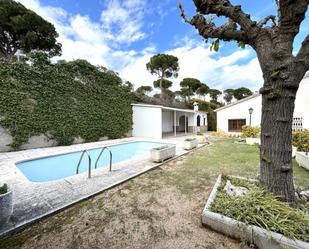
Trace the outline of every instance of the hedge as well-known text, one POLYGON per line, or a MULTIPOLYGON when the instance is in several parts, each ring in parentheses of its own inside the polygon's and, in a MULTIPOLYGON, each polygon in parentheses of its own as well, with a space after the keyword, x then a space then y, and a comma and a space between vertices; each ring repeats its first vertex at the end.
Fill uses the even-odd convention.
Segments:
POLYGON ((49 59, 41 54, 36 54, 31 60, 18 62, 0 59, 0 126, 8 129, 13 137, 12 147, 17 149, 32 136, 44 134, 57 141, 59 145, 68 145, 72 143, 75 137, 82 137, 86 142, 97 141, 100 137, 117 138, 124 136, 132 127, 132 110, 131 106, 132 94, 128 88, 122 84, 122 80, 113 72, 101 67, 96 67, 83 60, 68 62, 61 61, 55 64, 50 63, 49 59))

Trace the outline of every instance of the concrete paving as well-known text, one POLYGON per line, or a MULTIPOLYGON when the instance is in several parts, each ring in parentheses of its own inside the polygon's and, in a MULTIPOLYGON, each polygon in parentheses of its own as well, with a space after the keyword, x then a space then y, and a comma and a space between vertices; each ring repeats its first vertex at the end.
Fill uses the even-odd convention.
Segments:
POLYGON ((183 137, 168 138, 159 140, 155 139, 137 138, 130 138, 111 140, 92 143, 74 145, 35 149, 16 152, 0 153, 0 184, 8 183, 13 190, 14 211, 9 221, 5 224, 0 224, 0 237, 39 219, 62 209, 82 200, 90 197, 114 186, 160 165, 161 164, 151 162, 150 158, 150 154, 146 156, 133 158, 113 165, 113 169, 110 173, 107 168, 100 168, 92 171, 92 177, 89 179, 86 172, 59 180, 39 183, 29 181, 17 167, 15 164, 22 161, 83 150, 107 146, 115 144, 138 141, 145 141, 167 143, 172 143, 176 145, 176 157, 188 153, 182 149, 182 141, 187 138, 183 137))

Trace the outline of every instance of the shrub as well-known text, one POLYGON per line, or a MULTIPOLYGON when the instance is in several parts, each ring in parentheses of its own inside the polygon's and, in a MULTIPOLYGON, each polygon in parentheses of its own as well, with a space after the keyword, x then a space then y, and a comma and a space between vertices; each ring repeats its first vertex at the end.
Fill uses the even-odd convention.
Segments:
POLYGON ((204 136, 204 133, 202 132, 197 132, 197 135, 200 136, 204 136))
POLYGON ((301 131, 293 132, 292 137, 292 142, 293 144, 297 149, 299 151, 309 152, 309 130, 304 130, 306 131, 301 131))
POLYGON ((7 193, 8 189, 8 188, 7 184, 2 184, 4 185, 0 187, 0 195, 7 193))
POLYGON ((197 139, 195 138, 188 138, 184 140, 190 142, 192 141, 195 141, 197 139))
POLYGON ((244 138, 248 137, 253 138, 257 138, 259 136, 260 132, 260 128, 256 127, 254 127, 245 125, 243 126, 242 127, 242 137, 244 138))
POLYGON ((309 243, 309 228, 308 224, 309 220, 309 216, 307 212, 300 209, 290 207, 285 203, 280 201, 271 193, 260 187, 246 181, 233 178, 228 178, 234 185, 248 188, 249 192, 245 195, 237 198, 227 195, 223 189, 227 181, 224 178, 218 190, 217 196, 211 207, 211 211, 222 214, 248 224, 252 224, 284 235, 292 239, 298 239, 309 243))
POLYGON ((164 145, 159 147, 154 148, 154 150, 162 150, 168 148, 168 145, 164 145))

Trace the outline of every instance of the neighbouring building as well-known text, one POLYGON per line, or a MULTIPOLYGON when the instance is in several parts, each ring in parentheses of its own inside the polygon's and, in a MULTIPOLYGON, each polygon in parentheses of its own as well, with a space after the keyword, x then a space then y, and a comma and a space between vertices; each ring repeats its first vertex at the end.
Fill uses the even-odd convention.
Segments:
POLYGON ((133 126, 132 135, 136 137, 142 137, 161 138, 169 136, 177 136, 195 133, 199 131, 203 132, 207 131, 207 113, 205 112, 198 111, 198 107, 199 106, 195 105, 194 110, 186 109, 181 109, 163 106, 159 105, 139 104, 132 104, 133 112, 133 126))
MULTIPOLYGON (((248 97, 217 109, 215 111, 217 114, 217 131, 222 131, 228 133, 237 133, 242 131, 242 125, 248 125, 255 126, 260 127, 261 121, 262 97, 260 94, 256 93, 248 97), (249 109, 250 108, 252 112, 250 116, 249 109)), ((301 82, 296 96, 293 123, 293 130, 298 130, 309 129, 309 74, 307 74, 301 82)))

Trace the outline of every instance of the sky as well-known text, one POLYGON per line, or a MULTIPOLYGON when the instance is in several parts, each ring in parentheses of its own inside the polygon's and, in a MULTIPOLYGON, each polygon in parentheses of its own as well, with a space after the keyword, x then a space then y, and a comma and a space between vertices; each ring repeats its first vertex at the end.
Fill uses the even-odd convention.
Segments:
MULTIPOLYGON (((178 0, 63 0, 16 0, 28 8, 34 11, 53 24, 59 34, 58 40, 62 45, 62 54, 61 58, 66 60, 85 59, 95 65, 100 65, 119 73, 122 78, 133 83, 135 88, 144 85, 151 85, 156 78, 146 70, 146 64, 154 54, 167 53, 178 57, 180 69, 178 78, 172 79, 173 83, 172 90, 179 90, 179 83, 183 78, 190 77, 198 79, 212 88, 222 90, 230 88, 247 87, 256 92, 262 85, 263 81, 262 74, 254 50, 248 46, 244 49, 239 48, 235 42, 221 42, 219 52, 210 51, 209 46, 192 26, 183 22, 177 7, 178 0)), ((276 14, 275 0, 261 0, 257 1, 247 0, 232 0, 232 4, 241 4, 244 11, 251 14, 251 18, 257 21, 270 14, 276 14)), ((294 51, 296 54, 303 39, 309 32, 309 18, 302 23, 300 32, 296 38, 294 45, 294 51)), ((192 0, 182 0, 187 16, 192 17, 196 11, 192 0)))

